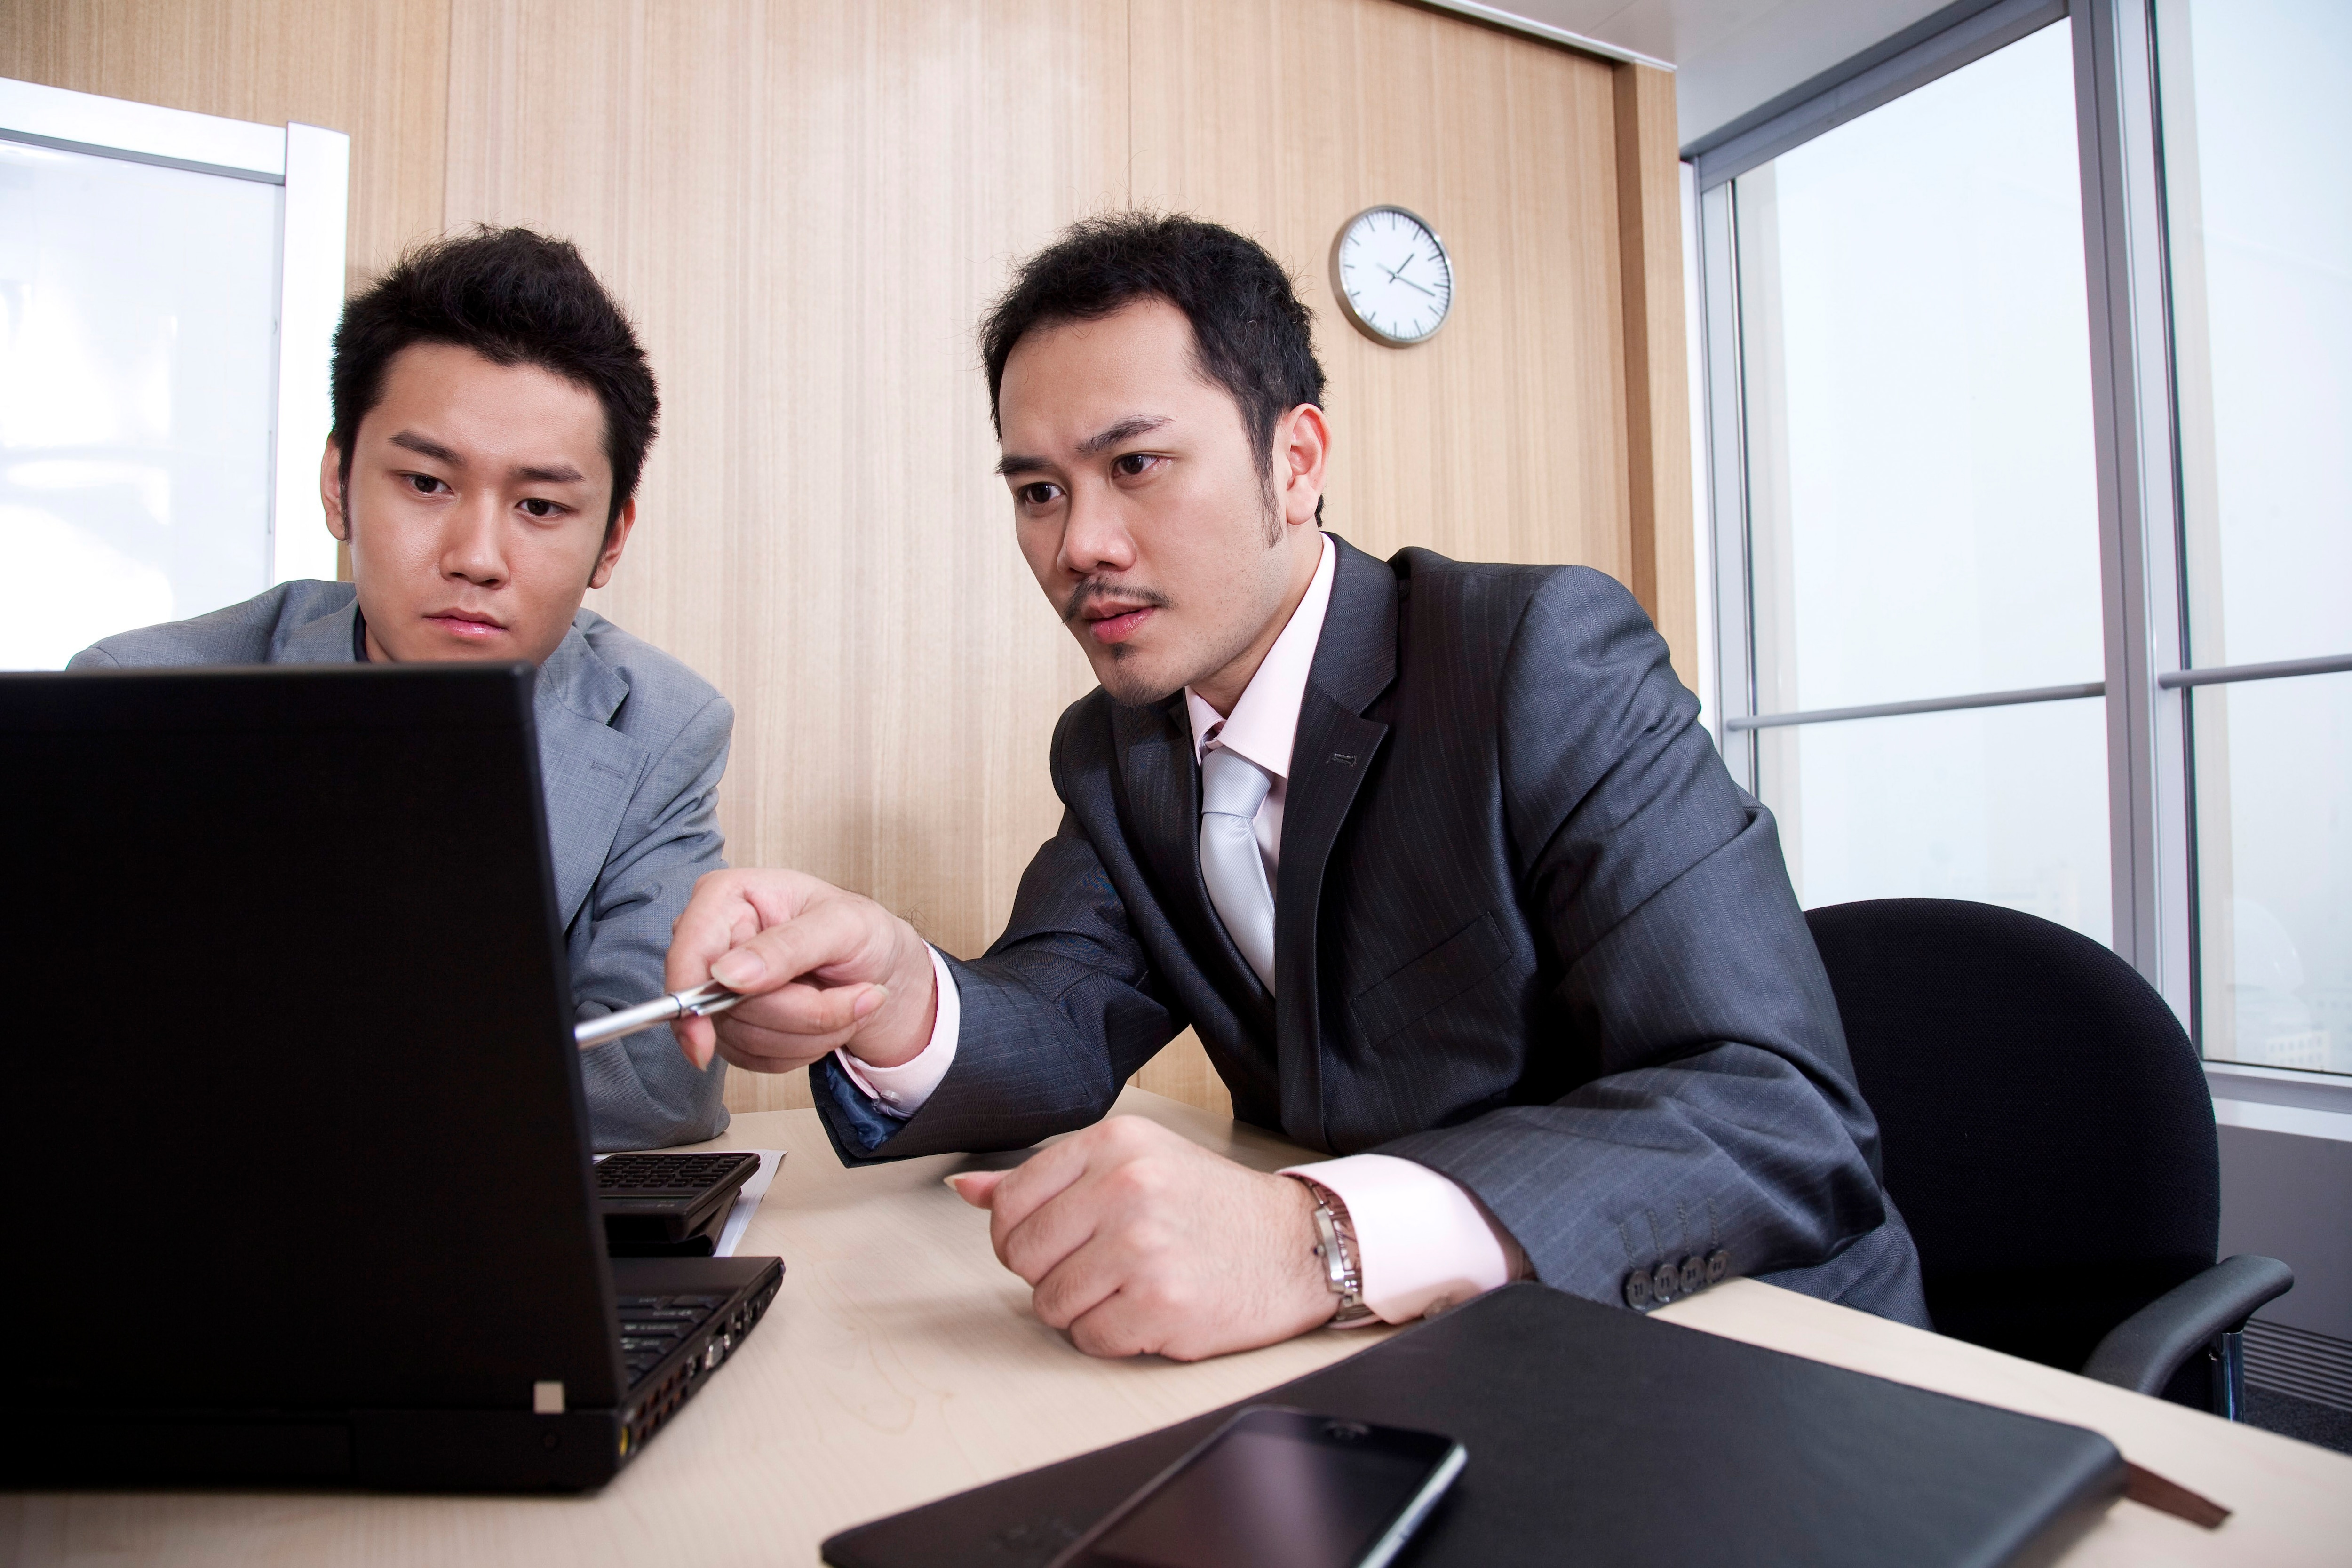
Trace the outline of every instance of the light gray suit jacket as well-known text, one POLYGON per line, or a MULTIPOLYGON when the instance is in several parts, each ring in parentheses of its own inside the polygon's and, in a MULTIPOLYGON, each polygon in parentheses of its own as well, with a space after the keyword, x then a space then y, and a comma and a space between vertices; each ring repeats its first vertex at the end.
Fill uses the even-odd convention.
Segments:
MULTIPOLYGON (((714 805, 731 736, 732 707, 681 662, 584 608, 539 673, 534 704, 558 900, 578 1016, 588 1018, 660 994, 671 927, 701 874, 725 866, 714 805)), ((119 634, 77 654, 68 668, 355 663, 357 603, 352 584, 297 581, 202 617, 119 634)), ((583 1053, 582 1068, 597 1150, 648 1148, 707 1139, 726 1128, 722 1063, 698 1072, 685 1060, 668 1029, 655 1029, 583 1053)))

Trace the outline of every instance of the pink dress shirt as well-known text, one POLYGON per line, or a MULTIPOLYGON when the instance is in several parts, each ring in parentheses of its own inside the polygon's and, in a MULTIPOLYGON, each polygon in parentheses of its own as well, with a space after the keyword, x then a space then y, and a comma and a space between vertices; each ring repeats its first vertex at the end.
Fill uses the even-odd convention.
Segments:
MULTIPOLYGON (((1383 1321, 1401 1322, 1432 1313, 1513 1279, 1526 1269, 1522 1253, 1463 1187, 1426 1167, 1391 1155, 1360 1154, 1286 1168, 1284 1172, 1328 1190, 1343 1203, 1356 1239, 1365 1302, 1383 1321)), ((1277 885, 1281 826, 1292 748, 1306 688, 1329 602, 1338 553, 1327 536, 1316 574, 1306 595, 1229 715, 1222 716, 1188 687, 1185 693, 1197 760, 1211 747, 1230 748, 1268 772, 1274 782, 1254 824, 1271 888, 1277 885)), ((897 1068, 877 1068, 837 1051, 843 1070, 887 1112, 910 1118, 926 1102, 952 1063, 960 1027, 960 1003, 950 972, 933 951, 940 1005, 934 1031, 923 1052, 897 1068)))

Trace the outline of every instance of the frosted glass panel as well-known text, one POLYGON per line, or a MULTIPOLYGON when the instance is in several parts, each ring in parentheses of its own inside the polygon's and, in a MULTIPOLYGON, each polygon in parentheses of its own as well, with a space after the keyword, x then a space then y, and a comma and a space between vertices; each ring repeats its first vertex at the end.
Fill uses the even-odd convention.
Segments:
POLYGON ((2105 703, 2095 699, 1773 728, 1759 732, 1762 797, 1779 817, 1787 861, 1801 903, 1810 908, 1864 899, 1933 896, 2019 908, 2107 942, 2111 934, 2105 703))
POLYGON ((88 643, 117 630, 202 613, 259 593, 268 584, 280 189, 272 185, 0 141, 0 668, 54 668, 88 643))
POLYGON ((2159 7, 2159 45, 2187 550, 2195 663, 2209 666, 2352 652, 2352 184, 2344 168, 2352 146, 2352 6, 2340 0, 2231 0, 2159 7))
POLYGON ((1782 712, 2092 681, 2103 676, 2088 329, 2069 29, 2057 24, 1795 149, 1734 182, 1759 711, 1782 712))
POLYGON ((2204 1053, 2263 1065, 2352 1073, 2352 674, 2198 688, 2192 697, 2198 787, 2200 930, 2204 1053))

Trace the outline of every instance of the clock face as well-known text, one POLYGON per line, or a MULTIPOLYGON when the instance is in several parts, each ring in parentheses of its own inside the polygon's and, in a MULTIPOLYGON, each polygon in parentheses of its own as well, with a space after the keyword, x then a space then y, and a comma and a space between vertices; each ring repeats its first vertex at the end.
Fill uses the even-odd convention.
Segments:
POLYGON ((1434 334, 1446 320, 1452 303, 1454 281, 1450 258, 1434 231, 1423 219, 1401 207, 1383 205, 1367 209, 1344 224, 1334 244, 1331 263, 1335 291, 1350 321, 1374 340, 1395 347, 1419 343, 1434 334))

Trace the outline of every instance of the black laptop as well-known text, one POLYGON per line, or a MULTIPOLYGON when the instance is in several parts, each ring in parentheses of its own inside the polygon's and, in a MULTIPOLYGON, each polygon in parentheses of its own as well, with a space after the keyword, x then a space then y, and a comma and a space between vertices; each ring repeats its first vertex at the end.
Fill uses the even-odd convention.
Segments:
POLYGON ((11 931, 0 952, 10 1007, 8 1288, 0 1312, 19 1370, 0 1448, 0 1484, 301 1483, 457 1489, 585 1489, 612 1479, 743 1340, 779 1289, 775 1258, 608 1258, 595 1194, 562 937, 558 928, 527 666, 166 670, 0 677, 0 806, 11 931))

